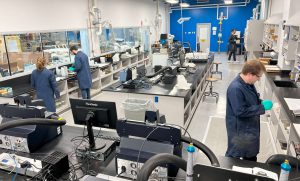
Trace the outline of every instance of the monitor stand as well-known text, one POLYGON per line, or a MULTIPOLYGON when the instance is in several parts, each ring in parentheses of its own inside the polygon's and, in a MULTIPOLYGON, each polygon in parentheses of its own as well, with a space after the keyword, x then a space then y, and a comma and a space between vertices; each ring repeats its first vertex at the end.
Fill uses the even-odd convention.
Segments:
POLYGON ((94 112, 91 111, 90 110, 86 116, 86 120, 85 118, 88 133, 89 143, 89 150, 91 151, 95 151, 103 149, 106 145, 105 143, 100 145, 95 143, 94 132, 93 134, 92 123, 93 119, 95 115, 94 112))
POLYGON ((110 144, 108 145, 101 139, 98 138, 97 142, 95 142, 94 134, 93 131, 92 127, 92 122, 94 118, 95 115, 94 112, 90 111, 87 114, 85 119, 87 128, 89 143, 88 145, 82 144, 78 147, 76 151, 76 155, 82 157, 86 157, 87 153, 92 159, 100 160, 104 160, 104 158, 103 153, 107 151, 105 151, 107 146, 111 147, 110 146, 110 144))

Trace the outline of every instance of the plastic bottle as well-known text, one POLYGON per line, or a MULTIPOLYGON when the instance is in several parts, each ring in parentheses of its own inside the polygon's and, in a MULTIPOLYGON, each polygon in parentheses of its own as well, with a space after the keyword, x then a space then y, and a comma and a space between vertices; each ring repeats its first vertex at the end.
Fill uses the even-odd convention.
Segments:
POLYGON ((194 167, 193 162, 193 155, 195 151, 195 148, 191 142, 190 144, 187 148, 188 156, 187 166, 186 175, 186 181, 193 181, 193 165, 194 167))
POLYGON ((279 181, 288 181, 289 173, 291 171, 291 167, 288 160, 285 160, 281 165, 281 170, 280 174, 279 181))

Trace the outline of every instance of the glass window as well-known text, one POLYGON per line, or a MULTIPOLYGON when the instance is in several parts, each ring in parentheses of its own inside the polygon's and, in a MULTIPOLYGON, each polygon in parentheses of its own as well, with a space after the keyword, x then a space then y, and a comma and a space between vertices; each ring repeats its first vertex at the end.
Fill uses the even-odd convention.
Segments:
POLYGON ((80 35, 80 31, 67 31, 67 39, 69 46, 75 45, 79 48, 81 48, 81 43, 80 39, 81 39, 80 35))
POLYGON ((102 29, 102 30, 99 36, 100 47, 101 53, 109 52, 110 51, 114 51, 114 45, 115 41, 114 32, 112 31, 112 27, 110 26, 104 26, 102 29))
POLYGON ((145 46, 144 47, 144 51, 149 52, 150 46, 150 27, 148 26, 144 27, 141 29, 141 45, 145 46))
POLYGON ((7 49, 9 62, 11 71, 11 74, 14 74, 25 71, 31 71, 33 70, 37 67, 35 66, 37 58, 43 56, 43 53, 41 52, 40 41, 40 34, 38 33, 26 33, 24 34, 18 34, 4 35, 5 40, 7 49))
POLYGON ((7 55, 5 47, 4 38, 4 36, 0 35, 0 78, 3 77, 11 75, 9 73, 9 69, 7 55))
POLYGON ((67 41, 67 33, 65 32, 52 32, 48 33, 41 33, 42 48, 44 55, 44 56, 48 61, 49 59, 49 65, 55 65, 70 62, 69 51, 67 41))

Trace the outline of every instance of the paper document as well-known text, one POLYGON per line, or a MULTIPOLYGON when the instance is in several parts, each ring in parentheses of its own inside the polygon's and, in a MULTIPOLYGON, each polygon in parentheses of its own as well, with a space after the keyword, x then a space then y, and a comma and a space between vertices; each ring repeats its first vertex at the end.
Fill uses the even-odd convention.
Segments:
POLYGON ((300 99, 288 98, 284 98, 284 99, 286 102, 290 110, 293 111, 294 114, 298 116, 299 114, 300 116, 300 99))

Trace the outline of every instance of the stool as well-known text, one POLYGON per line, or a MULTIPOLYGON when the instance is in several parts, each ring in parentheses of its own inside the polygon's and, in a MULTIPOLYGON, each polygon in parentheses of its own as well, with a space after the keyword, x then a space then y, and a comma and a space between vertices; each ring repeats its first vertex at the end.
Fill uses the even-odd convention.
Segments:
POLYGON ((211 72, 211 74, 220 74, 221 76, 221 81, 222 79, 222 72, 218 70, 219 63, 220 64, 222 64, 222 62, 214 62, 212 63, 216 65, 216 70, 211 72))
POLYGON ((213 87, 212 83, 218 81, 219 79, 212 77, 210 77, 205 80, 208 81, 209 84, 210 82, 209 90, 208 92, 204 92, 203 97, 203 102, 206 96, 208 96, 212 97, 216 97, 216 103, 217 103, 219 98, 219 94, 217 92, 213 92, 213 87))

